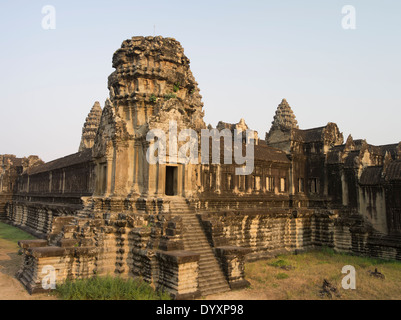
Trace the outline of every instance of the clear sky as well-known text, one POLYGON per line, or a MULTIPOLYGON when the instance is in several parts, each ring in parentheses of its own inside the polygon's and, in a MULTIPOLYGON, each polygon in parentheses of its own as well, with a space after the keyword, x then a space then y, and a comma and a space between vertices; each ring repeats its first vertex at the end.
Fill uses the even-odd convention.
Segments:
POLYGON ((336 122, 346 138, 351 133, 354 138, 365 138, 371 144, 386 144, 401 141, 401 1, 389 0, 372 1, 368 0, 242 1, 155 1, 72 1, 0 0, 0 7, 0 88, 1 96, 0 129, 0 154, 15 154, 20 157, 35 154, 47 161, 77 152, 80 141, 82 126, 91 107, 97 99, 103 107, 108 94, 107 77, 113 70, 111 64, 112 56, 124 40, 136 35, 160 35, 177 39, 183 46, 203 97, 206 123, 215 126, 218 121, 237 122, 242 118, 263 137, 269 129, 276 109, 282 98, 286 98, 293 110, 302 129, 322 126, 330 122, 336 122), (42 8, 51 4, 56 10, 56 30, 42 29, 42 8), (356 30, 342 29, 343 5, 353 5, 356 11, 356 30))

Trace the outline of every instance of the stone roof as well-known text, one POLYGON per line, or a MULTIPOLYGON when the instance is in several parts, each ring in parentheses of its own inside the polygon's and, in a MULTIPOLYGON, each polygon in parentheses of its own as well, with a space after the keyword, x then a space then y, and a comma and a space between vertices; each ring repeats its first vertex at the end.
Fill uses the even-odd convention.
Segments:
POLYGON ((391 156, 392 159, 397 159, 397 155, 398 149, 397 151, 398 144, 391 144, 387 145, 382 145, 378 147, 380 147, 382 151, 382 155, 385 156, 386 152, 389 152, 391 156))
POLYGON ((359 182, 362 185, 378 185, 381 183, 382 167, 378 166, 374 166, 372 167, 368 167, 364 169, 361 175, 359 182))
POLYGON ((322 126, 324 127, 320 127, 309 129, 304 130, 300 129, 293 129, 293 136, 294 140, 298 141, 302 141, 307 143, 310 142, 315 142, 322 141, 323 139, 323 133, 326 126, 322 126))
POLYGON ((341 149, 337 150, 332 150, 328 153, 327 158, 327 163, 330 164, 335 164, 341 162, 340 160, 340 156, 342 151, 341 149))
POLYGON ((259 160, 275 162, 289 163, 290 161, 287 157, 285 152, 279 149, 278 149, 264 145, 255 145, 254 148, 254 152, 255 160, 259 160))
POLYGON ((344 163, 346 167, 354 167, 355 165, 355 159, 359 158, 360 152, 359 150, 355 150, 348 153, 348 155, 345 160, 344 163))
POLYGON ((389 164, 386 171, 386 180, 391 181, 401 181, 401 160, 396 160, 398 161, 394 161, 389 164))
MULTIPOLYGON (((285 152, 279 149, 275 148, 265 145, 258 145, 254 144, 254 160, 260 160, 262 161, 273 162, 290 163, 290 161, 287 157, 285 152)), ((220 154, 222 160, 224 156, 224 145, 222 140, 220 143, 220 154)), ((212 154, 212 144, 209 144, 209 156, 211 160, 212 154)), ((243 156, 245 151, 245 143, 242 144, 243 156)), ((235 146, 232 146, 233 151, 235 146)), ((234 157, 234 150, 233 154, 234 157)), ((235 163, 235 161, 232 162, 235 163)))
POLYGON ((85 149, 84 151, 69 155, 62 158, 57 159, 35 167, 29 168, 26 173, 31 175, 50 171, 75 165, 82 163, 92 161, 92 149, 85 149))

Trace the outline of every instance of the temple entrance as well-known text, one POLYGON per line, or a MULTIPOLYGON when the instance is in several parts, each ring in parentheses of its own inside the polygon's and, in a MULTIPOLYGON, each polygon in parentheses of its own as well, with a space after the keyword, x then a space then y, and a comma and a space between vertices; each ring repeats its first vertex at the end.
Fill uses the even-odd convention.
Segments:
POLYGON ((166 177, 165 190, 165 194, 171 196, 177 195, 177 188, 178 182, 177 184, 178 174, 178 167, 174 166, 166 166, 166 177))

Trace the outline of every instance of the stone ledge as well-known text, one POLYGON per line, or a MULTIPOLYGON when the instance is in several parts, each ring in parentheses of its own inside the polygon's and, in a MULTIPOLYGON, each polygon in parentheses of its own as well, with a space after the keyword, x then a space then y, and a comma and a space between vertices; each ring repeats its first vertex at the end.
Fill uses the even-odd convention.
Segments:
POLYGON ((22 240, 17 242, 20 248, 25 249, 41 247, 46 247, 47 245, 47 240, 22 240))
POLYGON ((63 239, 61 240, 60 240, 58 244, 59 246, 64 248, 67 247, 74 247, 80 242, 76 239, 63 239))
POLYGON ((234 290, 238 289, 242 289, 247 287, 251 285, 250 284, 247 280, 243 279, 243 280, 232 282, 229 283, 230 289, 234 290))
POLYGON ((36 258, 53 257, 61 256, 70 255, 72 254, 71 250, 65 248, 57 247, 39 247, 37 248, 31 248, 29 251, 30 255, 31 255, 36 258))
POLYGON ((237 246, 221 246, 215 248, 216 251, 220 251, 226 255, 239 255, 243 256, 251 252, 252 251, 250 248, 246 248, 237 246))
POLYGON ((177 250, 173 251, 157 251, 156 254, 159 257, 169 261, 170 262, 180 264, 199 261, 200 257, 200 254, 191 251, 181 250, 177 250))
POLYGON ((51 247, 34 247, 29 250, 30 255, 36 258, 54 257, 67 256, 92 256, 96 255, 97 251, 97 247, 55 247, 49 246, 51 247))

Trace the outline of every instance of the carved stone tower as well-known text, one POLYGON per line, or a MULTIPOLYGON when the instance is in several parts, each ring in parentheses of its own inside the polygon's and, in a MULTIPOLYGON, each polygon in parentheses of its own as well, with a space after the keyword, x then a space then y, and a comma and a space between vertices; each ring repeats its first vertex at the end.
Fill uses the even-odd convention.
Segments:
POLYGON ((272 123, 272 128, 286 129, 288 130, 294 128, 298 128, 298 126, 296 118, 290 106, 286 100, 287 99, 282 99, 282 102, 279 104, 275 114, 274 119, 272 123))
MULTIPOLYGON (((149 145, 146 136, 150 129, 161 129, 168 137, 169 122, 175 120, 178 129, 192 129, 198 132, 206 127, 203 118, 204 114, 202 110, 203 106, 198 88, 189 66, 189 60, 184 54, 182 46, 176 39, 159 37, 134 37, 123 42, 121 48, 116 51, 113 57, 113 66, 116 70, 109 76, 108 85, 110 92, 110 98, 106 102, 100 125, 101 129, 97 135, 93 154, 97 165, 96 195, 125 197, 152 196, 160 197, 165 195, 169 177, 173 176, 173 195, 187 195, 190 190, 194 190, 195 176, 188 172, 189 166, 177 162, 170 167, 166 165, 149 165, 145 155, 149 145)), ((166 151, 170 150, 167 144, 166 151)))
POLYGON ((82 130, 82 135, 81 142, 79 148, 79 152, 83 151, 85 149, 89 149, 93 147, 96 135, 100 122, 102 111, 100 104, 98 101, 96 101, 87 117, 82 130))
POLYGON ((298 129, 297 121, 293 112, 286 99, 282 99, 281 103, 279 104, 277 109, 270 129, 268 133, 266 133, 266 143, 270 146, 278 148, 287 152, 290 152, 291 149, 292 131, 298 129))

